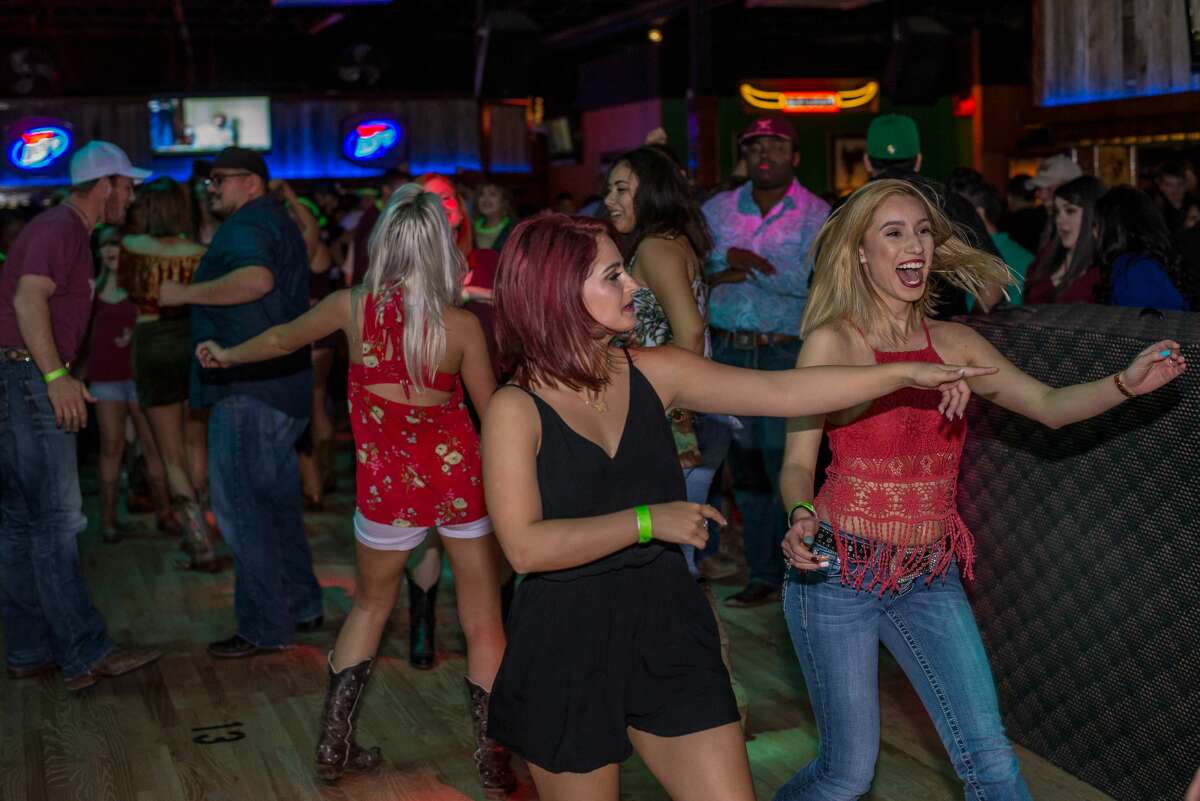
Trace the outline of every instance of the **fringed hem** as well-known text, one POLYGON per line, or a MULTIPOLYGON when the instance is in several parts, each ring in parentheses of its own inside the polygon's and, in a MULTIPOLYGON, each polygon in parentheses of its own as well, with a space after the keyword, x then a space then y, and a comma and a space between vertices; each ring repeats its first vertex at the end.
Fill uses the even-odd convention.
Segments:
POLYGON ((955 563, 959 565, 962 577, 967 580, 973 580, 974 543, 972 534, 957 512, 943 521, 945 528, 940 538, 928 543, 889 543, 873 538, 870 531, 845 532, 835 523, 829 523, 834 535, 843 584, 857 590, 878 591, 881 598, 887 591, 898 592, 903 581, 926 573, 926 583, 943 574, 955 563))

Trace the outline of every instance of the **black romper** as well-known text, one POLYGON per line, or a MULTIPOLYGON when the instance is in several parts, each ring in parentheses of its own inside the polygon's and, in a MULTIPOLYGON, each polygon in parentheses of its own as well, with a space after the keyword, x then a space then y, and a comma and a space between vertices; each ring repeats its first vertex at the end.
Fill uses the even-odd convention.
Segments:
MULTIPOLYGON (((710 606, 690 573, 677 545, 655 542, 630 546, 588 564, 568 569, 528 575, 518 588, 510 614, 509 641, 491 695, 489 734, 530 762, 552 772, 586 772, 627 759, 633 753, 626 726, 661 736, 678 736, 712 728, 739 720, 729 676, 721 660, 717 627, 710 606)), ((570 428, 548 404, 532 393, 541 420, 541 443, 536 466, 544 519, 585 518, 629 509, 631 530, 635 523, 633 506, 685 500, 687 494, 668 420, 655 390, 631 362, 629 412, 615 458, 570 428)))

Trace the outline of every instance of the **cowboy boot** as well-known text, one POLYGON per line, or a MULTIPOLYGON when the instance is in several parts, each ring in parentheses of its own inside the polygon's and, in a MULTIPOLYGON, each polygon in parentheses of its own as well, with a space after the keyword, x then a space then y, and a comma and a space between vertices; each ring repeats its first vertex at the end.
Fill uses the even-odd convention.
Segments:
POLYGON ((426 591, 421 589, 410 575, 407 579, 409 602, 410 634, 410 649, 409 662, 414 669, 427 670, 433 667, 435 659, 436 599, 439 582, 426 591))
POLYGON ((216 572, 219 568, 212 539, 199 501, 180 497, 177 501, 184 528, 184 537, 183 548, 189 555, 189 560, 182 566, 186 569, 207 572, 216 572))
POLYGON ((119 481, 108 481, 100 479, 98 489, 99 489, 101 534, 102 540, 107 543, 115 543, 121 539, 121 535, 117 520, 117 506, 119 487, 119 481))
POLYGON ((370 658, 339 671, 334 671, 331 651, 328 658, 329 683, 324 705, 315 760, 318 776, 327 781, 336 781, 347 771, 366 771, 376 768, 382 760, 379 747, 361 748, 354 740, 359 703, 372 669, 374 659, 370 658))
POLYGON ((508 750, 491 739, 488 733, 488 721, 490 693, 480 686, 471 681, 469 677, 464 677, 469 695, 471 714, 474 726, 475 744, 474 759, 485 793, 491 796, 509 792, 516 787, 517 780, 510 764, 510 754, 508 750))

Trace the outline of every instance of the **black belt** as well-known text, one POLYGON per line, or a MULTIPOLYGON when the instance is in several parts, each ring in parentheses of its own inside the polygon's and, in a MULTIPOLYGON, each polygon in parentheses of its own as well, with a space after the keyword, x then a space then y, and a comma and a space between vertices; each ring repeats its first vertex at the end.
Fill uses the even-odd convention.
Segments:
POLYGON ((799 341, 799 336, 767 332, 745 331, 729 331, 710 327, 711 333, 718 338, 731 344, 736 348, 743 349, 750 349, 769 345, 784 344, 799 341))
MULTIPOLYGON (((836 559, 838 552, 837 539, 831 530, 823 524, 818 527, 813 542, 813 547, 819 546, 832 552, 836 559)), ((942 552, 936 551, 931 554, 929 564, 921 566, 902 576, 897 581, 902 587, 931 571, 941 558, 942 552)), ((852 552, 856 548, 869 546, 850 541, 847 545, 847 549, 852 552)))

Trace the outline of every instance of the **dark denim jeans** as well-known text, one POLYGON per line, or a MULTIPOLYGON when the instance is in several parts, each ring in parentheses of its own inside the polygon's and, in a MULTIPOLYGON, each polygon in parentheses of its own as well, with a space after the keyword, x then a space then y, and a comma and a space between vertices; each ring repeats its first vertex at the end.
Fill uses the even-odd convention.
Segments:
MULTIPOLYGON (((778 587, 781 582, 780 547, 786 528, 783 524, 785 513, 779 493, 779 475, 781 471, 786 433, 786 420, 781 418, 741 416, 742 428, 734 432, 727 458, 734 483, 734 496, 744 524, 744 545, 750 580, 778 587)), ((744 349, 736 348, 731 343, 718 339, 714 344, 714 360, 737 367, 766 370, 794 369, 800 346, 800 341, 744 349)))
MULTIPOLYGON (((702 460, 701 464, 684 470, 687 501, 695 503, 708 503, 712 483, 717 471, 726 457, 732 437, 731 419, 726 415, 715 415, 696 413, 695 418, 695 427, 702 460)), ((719 530, 715 523, 709 521, 709 538, 705 547, 698 552, 694 546, 681 545, 690 572, 695 576, 699 576, 698 563, 719 550, 719 530)))
POLYGON ((306 418, 294 418, 247 394, 223 398, 212 407, 209 424, 209 474, 212 504, 222 535, 235 557, 235 610, 238 634, 259 647, 279 647, 292 643, 295 622, 311 620, 322 613, 321 590, 313 572, 311 553, 304 530, 295 443, 307 424, 306 418))
POLYGON ((106 632, 105 621, 93 605, 80 567, 77 537, 85 528, 76 457, 76 435, 58 429, 43 379, 34 363, 0 361, 0 599, 3 615, 5 648, 8 665, 17 668, 53 661, 59 665, 66 680, 79 677, 115 647, 106 632))
POLYGON ((790 569, 782 603, 791 638, 807 684, 820 738, 817 757, 778 790, 774 801, 851 801, 870 791, 880 747, 879 646, 881 642, 900 664, 925 706, 964 786, 967 801, 1029 801, 1030 795, 1020 773, 1018 761, 1004 733, 993 678, 971 609, 962 588, 957 567, 928 584, 921 575, 894 594, 855 590, 840 584, 837 554, 818 546, 815 550, 830 557, 827 569, 806 573, 790 569))

